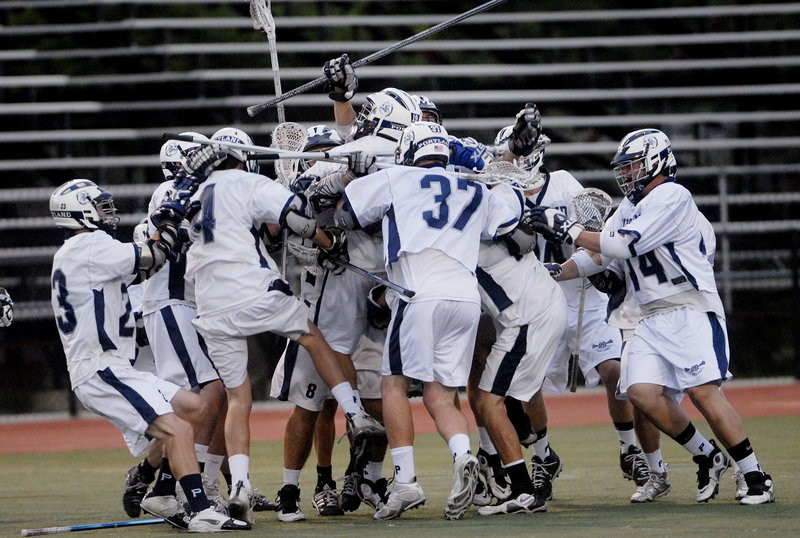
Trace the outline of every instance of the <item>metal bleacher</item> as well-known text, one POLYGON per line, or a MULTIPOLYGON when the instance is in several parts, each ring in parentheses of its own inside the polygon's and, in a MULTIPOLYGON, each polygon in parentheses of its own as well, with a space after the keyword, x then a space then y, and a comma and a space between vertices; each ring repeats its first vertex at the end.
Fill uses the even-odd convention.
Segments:
MULTIPOLYGON (((355 101, 384 87, 395 86, 428 96, 443 110, 449 132, 489 142, 525 102, 536 102, 543 112, 545 130, 554 141, 547 151, 546 165, 569 170, 580 180, 618 194, 607 164, 622 134, 648 125, 663 129, 671 136, 679 164, 679 174, 719 233, 718 280, 730 309, 735 290, 789 290, 796 275, 790 241, 800 230, 800 69, 800 3, 778 2, 729 5, 697 0, 682 7, 641 9, 582 9, 513 0, 358 70, 361 86, 355 101)), ((266 35, 252 28, 246 0, 26 0, 0 2, 0 34, 7 46, 0 53, 0 143, 2 147, 0 199, 0 284, 13 291, 18 322, 49 318, 49 265, 61 238, 53 230, 46 203, 53 187, 73 177, 88 177, 110 187, 123 213, 121 237, 143 217, 147 199, 160 178, 157 156, 164 132, 198 131, 208 134, 226 125, 239 125, 265 146, 277 119, 272 111, 250 119, 244 108, 274 96, 266 35)), ((272 6, 275 17, 282 84, 285 91, 320 75, 323 61, 347 51, 356 60, 455 15, 453 6, 474 7, 448 2, 274 0, 272 6)), ((287 119, 308 124, 332 122, 330 100, 318 90, 285 102, 287 119)))

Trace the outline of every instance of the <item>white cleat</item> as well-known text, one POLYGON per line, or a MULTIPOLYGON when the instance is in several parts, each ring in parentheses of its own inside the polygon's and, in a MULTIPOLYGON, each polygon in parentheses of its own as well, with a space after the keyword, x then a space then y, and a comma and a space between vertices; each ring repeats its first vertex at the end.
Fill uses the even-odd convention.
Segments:
POLYGON ((189 519, 188 526, 188 532, 216 532, 240 530, 251 530, 253 526, 249 523, 231 518, 225 514, 219 513, 210 507, 195 514, 189 519))
POLYGON ((477 458, 471 454, 467 453, 458 457, 455 461, 454 466, 453 485, 444 510, 444 515, 447 520, 455 520, 460 519, 471 505, 474 498, 477 484, 480 465, 477 458))
POLYGON ((411 509, 416 508, 424 504, 426 500, 425 494, 418 482, 404 483, 395 482, 391 484, 389 495, 384 506, 374 513, 374 519, 387 520, 397 518, 404 512, 411 509))
POLYGON ((252 503, 252 488, 244 486, 241 480, 232 488, 228 504, 228 512, 232 518, 248 523, 252 525, 255 521, 252 503))

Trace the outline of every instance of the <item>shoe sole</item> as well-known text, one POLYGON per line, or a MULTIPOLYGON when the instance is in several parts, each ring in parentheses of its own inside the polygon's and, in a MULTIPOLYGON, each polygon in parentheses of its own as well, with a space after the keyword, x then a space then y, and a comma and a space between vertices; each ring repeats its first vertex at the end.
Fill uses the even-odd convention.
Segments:
POLYGON ((444 517, 449 520, 455 520, 460 519, 472 504, 475 494, 479 470, 479 464, 477 460, 472 460, 465 463, 461 476, 463 483, 458 494, 450 496, 444 510, 444 517))
POLYGON ((427 498, 423 498, 418 500, 402 509, 396 514, 392 515, 388 517, 378 517, 376 513, 373 517, 374 519, 383 520, 390 520, 398 518, 401 514, 412 509, 416 509, 425 504, 427 498))
POLYGON ((254 517, 248 513, 250 512, 249 507, 246 507, 238 503, 233 502, 229 502, 228 509, 229 514, 231 518, 246 522, 252 524, 254 517))
POLYGON ((658 494, 652 499, 647 498, 643 500, 634 500, 632 497, 630 502, 633 504, 645 504, 650 502, 654 502, 658 498, 665 496, 671 491, 672 485, 670 485, 662 492, 658 494))

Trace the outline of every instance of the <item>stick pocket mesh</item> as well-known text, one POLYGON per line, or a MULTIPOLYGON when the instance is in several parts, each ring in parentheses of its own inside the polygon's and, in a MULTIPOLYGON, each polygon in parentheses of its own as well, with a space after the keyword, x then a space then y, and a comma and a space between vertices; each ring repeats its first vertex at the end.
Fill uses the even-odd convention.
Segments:
POLYGON ((612 199, 608 194, 601 190, 596 188, 586 188, 576 194, 573 198, 572 202, 575 212, 577 221, 588 231, 598 232, 602 230, 605 221, 612 207, 612 199))

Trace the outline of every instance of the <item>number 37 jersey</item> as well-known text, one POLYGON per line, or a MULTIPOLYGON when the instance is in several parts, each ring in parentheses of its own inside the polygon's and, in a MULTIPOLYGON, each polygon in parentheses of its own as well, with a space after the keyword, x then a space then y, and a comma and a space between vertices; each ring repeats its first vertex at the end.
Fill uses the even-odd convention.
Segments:
POLYGON ((358 179, 349 184, 344 192, 346 200, 361 227, 382 220, 384 260, 390 276, 417 291, 414 301, 435 298, 448 298, 479 301, 474 274, 477 264, 480 240, 494 238, 512 231, 518 223, 519 209, 513 209, 482 184, 457 177, 441 168, 428 168, 397 166, 358 179), (470 279, 471 289, 465 290, 454 283, 459 276, 470 279), (469 291, 470 297, 463 295, 469 291))

